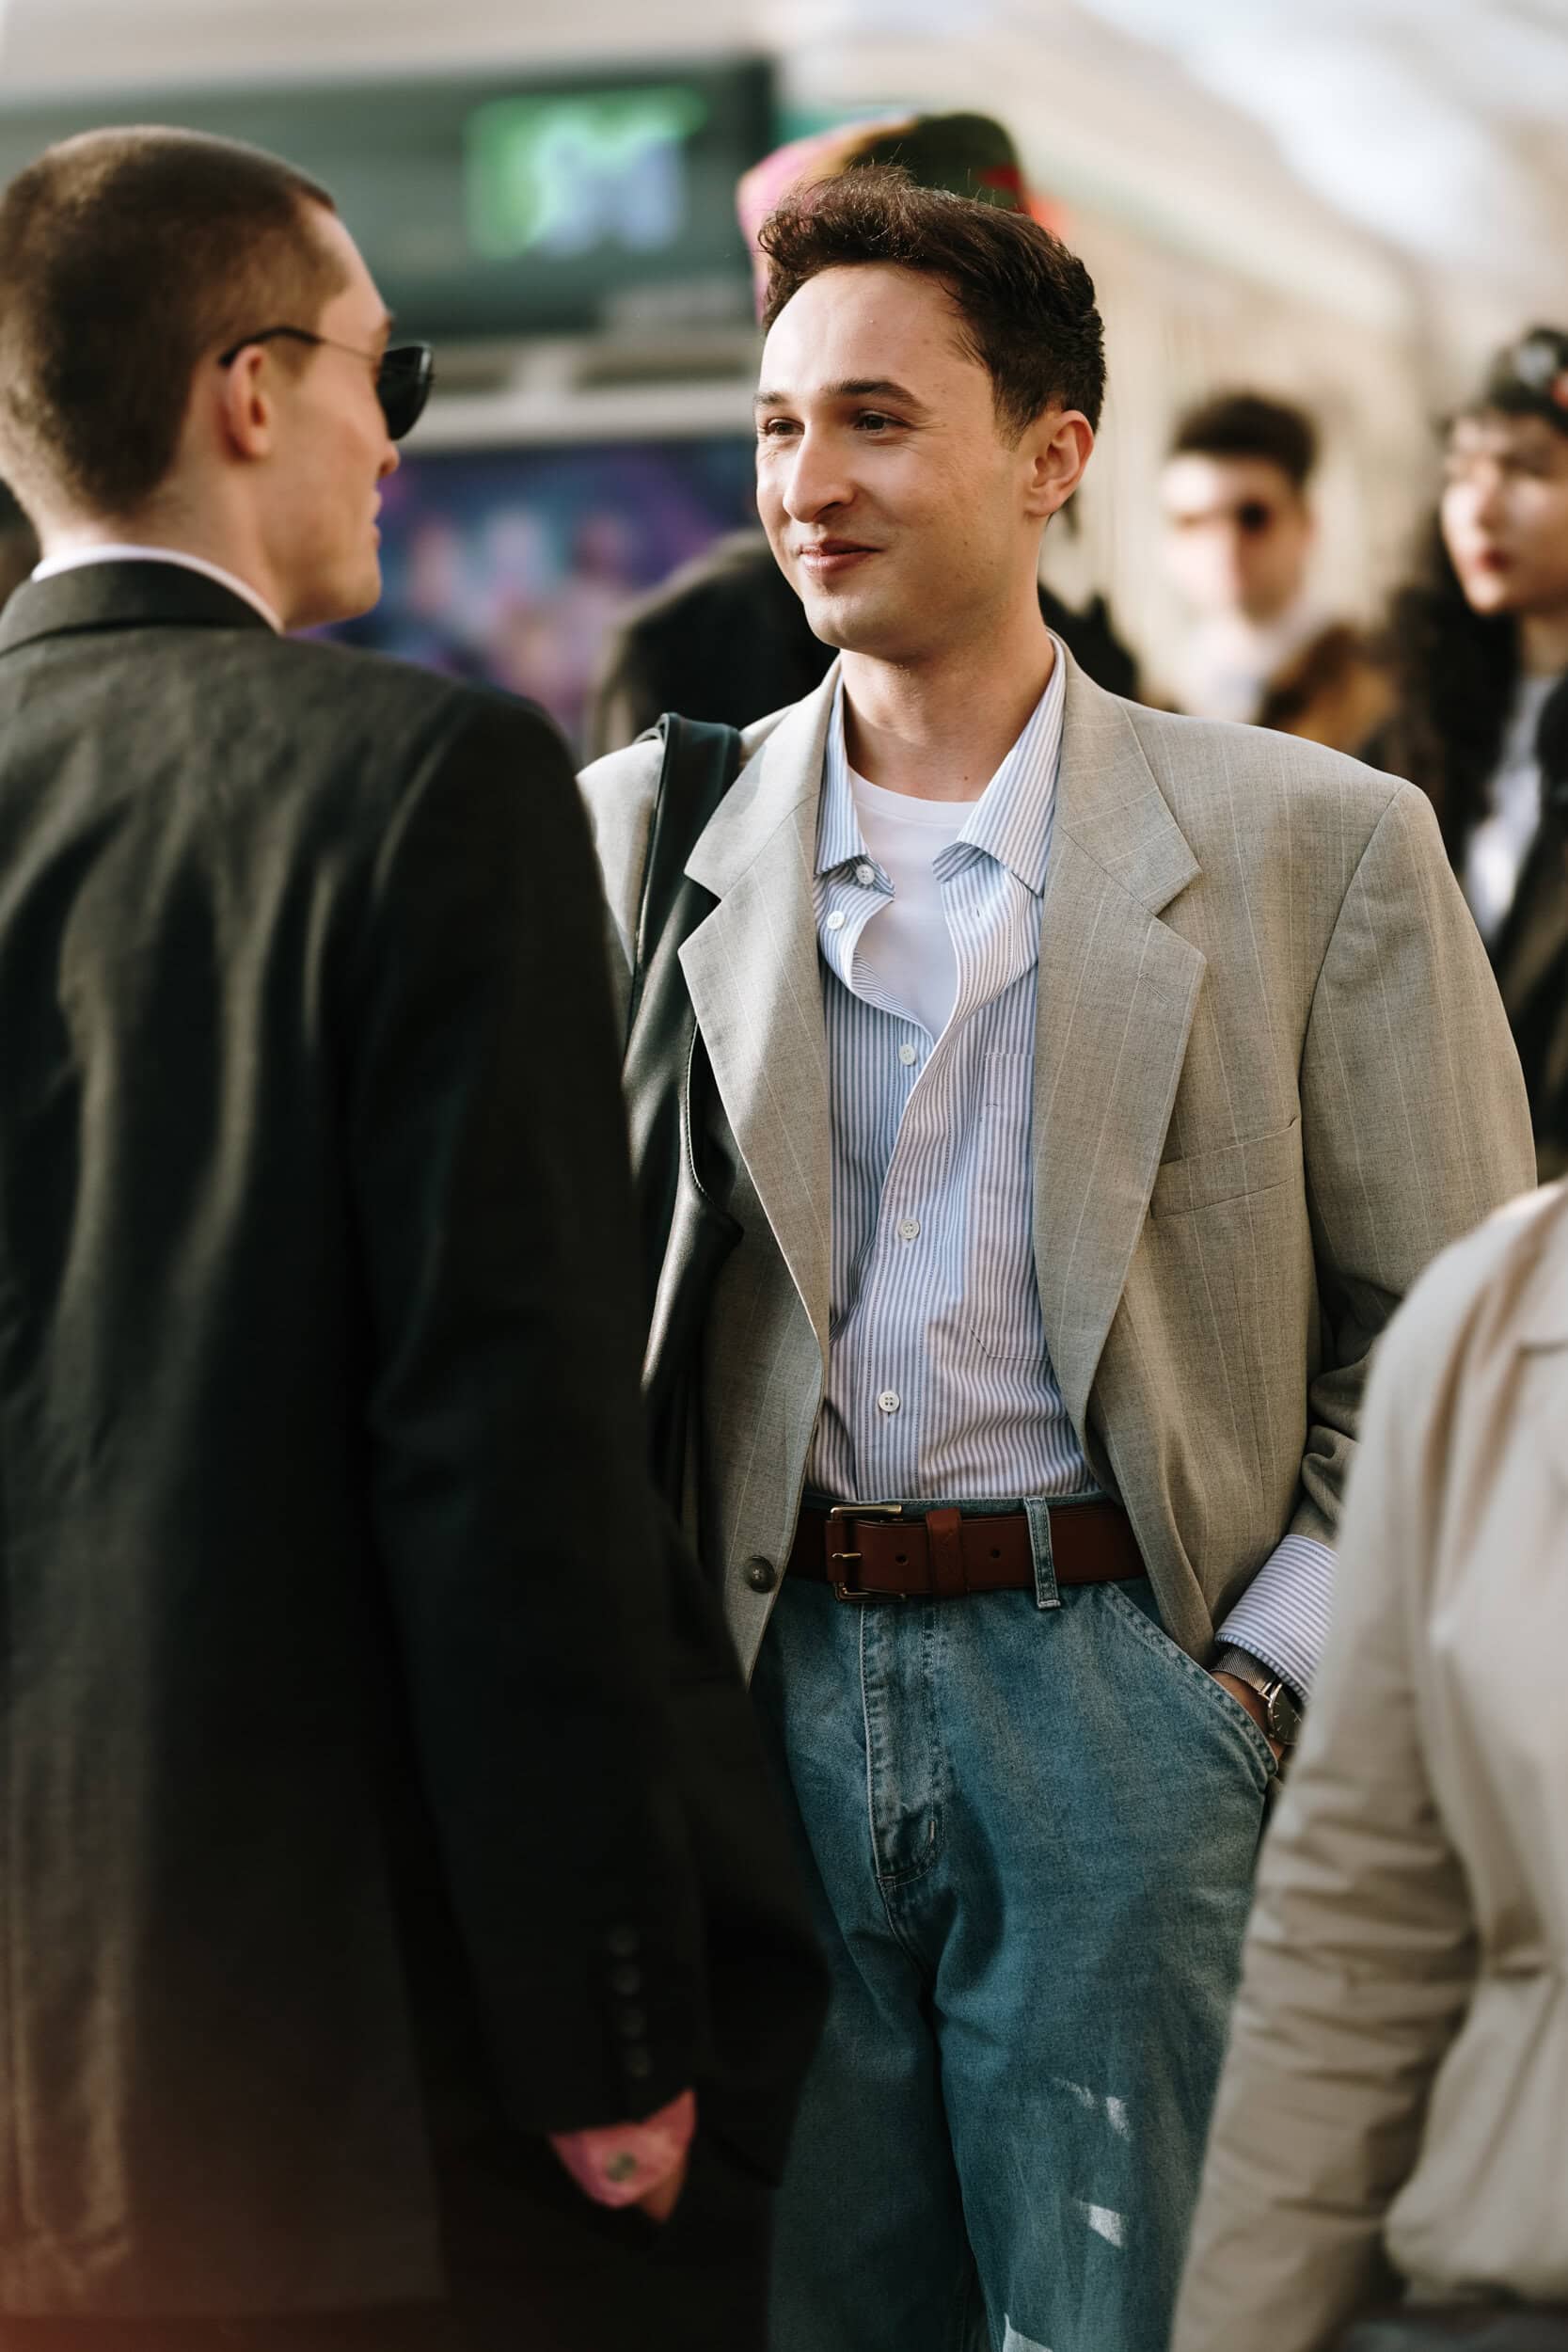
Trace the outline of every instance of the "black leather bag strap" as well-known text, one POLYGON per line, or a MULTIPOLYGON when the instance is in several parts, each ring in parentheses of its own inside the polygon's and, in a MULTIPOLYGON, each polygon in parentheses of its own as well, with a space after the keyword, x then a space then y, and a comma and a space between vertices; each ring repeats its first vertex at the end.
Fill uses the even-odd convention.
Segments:
POLYGON ((656 1478, 673 1508, 680 1505, 696 1382, 700 1332, 714 1278, 738 1237, 739 1227, 704 1184, 700 1148, 713 1083, 679 961, 679 948, 717 902, 684 871, 691 849, 739 771, 742 739, 734 728, 669 716, 660 722, 663 755, 640 902, 624 1068, 644 1275, 645 1345, 643 1385, 656 1478))

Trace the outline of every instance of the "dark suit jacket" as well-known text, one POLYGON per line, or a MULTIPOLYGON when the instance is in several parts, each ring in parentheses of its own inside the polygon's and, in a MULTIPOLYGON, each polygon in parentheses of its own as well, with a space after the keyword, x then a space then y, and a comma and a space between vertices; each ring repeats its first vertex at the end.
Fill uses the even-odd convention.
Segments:
POLYGON ((776 2166, 816 2014, 816 1978, 732 1661, 649 1491, 636 1381, 636 1267, 597 879, 566 755, 540 714, 504 696, 270 632, 249 607, 187 568, 124 563, 77 570, 19 591, 0 627, 0 2313, 245 2313, 420 2301, 447 2288, 443 2189, 477 2146, 645 2113, 697 2077, 707 2117, 759 2170, 776 2166))
POLYGON ((1492 948, 1494 965, 1526 1078, 1536 1141, 1538 1171, 1544 1183, 1568 1173, 1568 837, 1560 817, 1546 813, 1522 870, 1513 902, 1492 948))

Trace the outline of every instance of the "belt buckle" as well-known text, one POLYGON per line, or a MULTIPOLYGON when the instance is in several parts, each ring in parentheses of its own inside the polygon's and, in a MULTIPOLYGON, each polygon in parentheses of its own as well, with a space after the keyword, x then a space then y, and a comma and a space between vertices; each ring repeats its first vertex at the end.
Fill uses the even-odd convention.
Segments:
MULTIPOLYGON (((827 1516, 830 1520, 877 1517, 894 1518, 902 1516, 904 1508, 902 1502, 889 1502, 830 1505, 827 1516)), ((841 1579, 830 1577, 832 1588, 838 1602, 863 1606, 884 1600, 906 1602, 911 1597, 906 1593, 871 1592, 848 1584, 841 1579)), ((841 1552, 830 1555, 833 1563, 856 1561, 863 1556, 858 1552, 841 1552)))

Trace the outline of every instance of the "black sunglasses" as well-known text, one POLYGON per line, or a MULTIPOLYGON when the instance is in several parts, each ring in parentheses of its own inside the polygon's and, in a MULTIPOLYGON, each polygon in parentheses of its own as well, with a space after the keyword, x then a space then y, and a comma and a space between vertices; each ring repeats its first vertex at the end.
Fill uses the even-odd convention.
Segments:
POLYGON ((391 348, 377 361, 374 355, 337 342, 315 332, 290 326, 277 326, 245 337, 219 356, 218 365, 228 367, 247 347, 277 339, 292 339, 312 346, 341 350, 376 367, 376 390, 389 437, 395 441, 405 437, 424 410, 434 380, 435 365, 432 347, 419 342, 391 348))

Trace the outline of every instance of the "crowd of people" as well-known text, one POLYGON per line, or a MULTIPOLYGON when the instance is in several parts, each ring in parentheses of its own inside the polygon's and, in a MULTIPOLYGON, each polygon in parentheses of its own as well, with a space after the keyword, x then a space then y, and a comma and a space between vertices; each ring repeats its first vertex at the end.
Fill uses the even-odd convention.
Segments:
POLYGON ((330 192, 261 151, 170 129, 101 131, 48 150, 0 196, 0 469, 35 536, 0 634, 0 2352, 1414 2352, 1568 2346, 1568 1867, 1554 1636, 1567 1626, 1568 1157, 1568 334, 1528 329, 1449 421, 1430 560, 1379 635, 1313 602, 1313 420, 1243 387, 1180 420, 1163 481, 1167 559, 1194 616, 1169 691, 1140 676, 1102 602, 1077 613, 1040 587, 1040 557, 1090 467, 1106 376, 1093 283, 1035 207, 997 125, 945 117, 857 128, 768 159, 741 192, 758 262, 757 520, 627 616, 607 665, 585 772, 541 711, 494 689, 300 636, 374 604, 379 494, 429 394, 433 357, 393 326, 330 192))

